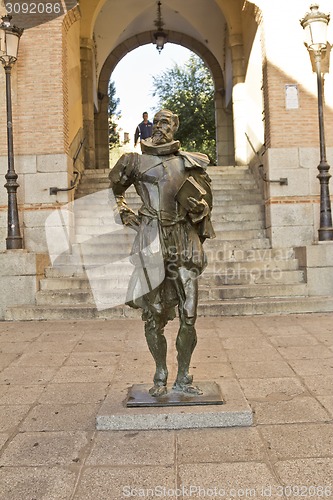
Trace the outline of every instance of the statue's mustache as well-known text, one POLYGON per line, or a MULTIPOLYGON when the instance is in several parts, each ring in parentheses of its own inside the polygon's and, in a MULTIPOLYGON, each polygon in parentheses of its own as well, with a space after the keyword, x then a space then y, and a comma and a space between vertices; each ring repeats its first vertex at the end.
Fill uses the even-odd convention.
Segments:
POLYGON ((155 130, 157 131, 154 131, 152 135, 154 136, 156 135, 160 135, 164 137, 167 135, 164 131, 160 130, 155 130))
POLYGON ((169 141, 168 134, 161 130, 157 130, 152 133, 152 142, 155 143, 167 142, 169 141))

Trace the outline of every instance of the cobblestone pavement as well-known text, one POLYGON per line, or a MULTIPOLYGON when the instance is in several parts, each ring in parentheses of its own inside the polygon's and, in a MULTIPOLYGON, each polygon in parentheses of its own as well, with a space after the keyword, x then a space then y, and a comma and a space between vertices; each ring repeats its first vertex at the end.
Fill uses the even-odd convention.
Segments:
MULTIPOLYGON (((333 358, 333 314, 304 315, 203 318, 198 319, 198 345, 193 356, 192 371, 196 380, 216 380, 236 379, 254 411, 254 425, 250 427, 167 431, 95 431, 95 417, 108 392, 111 382, 117 381, 124 392, 132 382, 150 382, 153 371, 153 363, 145 343, 142 320, 0 323, 0 500, 108 500, 140 497, 151 498, 333 498, 332 472, 333 358)), ((171 375, 175 372, 174 342, 177 326, 174 321, 167 329, 171 375)))

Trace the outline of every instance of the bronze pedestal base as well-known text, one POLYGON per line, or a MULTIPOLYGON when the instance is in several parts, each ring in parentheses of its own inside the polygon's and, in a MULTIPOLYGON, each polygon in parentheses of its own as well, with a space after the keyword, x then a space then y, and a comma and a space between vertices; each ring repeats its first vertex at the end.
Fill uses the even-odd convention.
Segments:
POLYGON ((148 384, 135 384, 129 388, 128 397, 126 401, 126 405, 128 408, 133 407, 158 407, 181 406, 217 405, 220 405, 224 403, 219 385, 214 382, 199 382, 198 385, 203 393, 202 395, 190 394, 169 389, 167 394, 158 397, 154 397, 149 394, 149 388, 152 386, 148 384))

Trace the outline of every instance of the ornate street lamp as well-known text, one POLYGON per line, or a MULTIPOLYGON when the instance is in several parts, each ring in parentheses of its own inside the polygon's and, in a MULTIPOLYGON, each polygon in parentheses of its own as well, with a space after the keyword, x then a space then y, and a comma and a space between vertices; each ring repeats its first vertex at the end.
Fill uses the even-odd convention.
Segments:
POLYGON ((6 77, 6 95, 7 117, 7 136, 8 170, 5 176, 6 181, 5 187, 8 193, 8 231, 6 241, 6 249, 23 249, 23 241, 20 232, 17 199, 17 189, 19 185, 17 181, 18 176, 15 171, 14 166, 13 138, 12 115, 11 84, 11 70, 17 59, 19 40, 24 30, 10 25, 12 16, 6 15, 1 18, 2 22, 0 25, 0 60, 4 68, 6 77))
POLYGON ((327 27, 330 19, 330 15, 319 12, 319 4, 311 4, 310 10, 300 22, 305 31, 306 38, 305 42, 309 50, 313 51, 316 69, 317 78, 318 100, 319 133, 320 145, 320 162, 318 166, 319 173, 317 177, 320 182, 320 225, 318 233, 319 241, 329 241, 333 240, 333 234, 331 205, 329 187, 329 180, 331 176, 329 172, 330 168, 326 158, 326 151, 324 127, 323 96, 323 88, 321 66, 322 52, 327 48, 327 27))
POLYGON ((161 12, 161 1, 158 1, 157 6, 157 18, 154 22, 155 25, 157 29, 157 31, 153 34, 156 46, 157 49, 160 54, 163 49, 164 45, 167 41, 167 34, 163 31, 163 27, 165 23, 163 22, 161 12))

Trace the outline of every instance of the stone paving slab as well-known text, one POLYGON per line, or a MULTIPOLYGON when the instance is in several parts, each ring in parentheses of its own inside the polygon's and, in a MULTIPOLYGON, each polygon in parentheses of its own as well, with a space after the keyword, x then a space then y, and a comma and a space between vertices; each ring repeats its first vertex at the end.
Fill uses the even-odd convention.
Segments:
MULTIPOLYGON (((0 500, 117 500, 155 494, 162 498, 189 498, 189 487, 193 498, 285 498, 333 498, 332 470, 333 466, 332 425, 333 405, 333 315, 329 313, 277 316, 198 318, 198 348, 193 358, 192 371, 197 381, 215 379, 221 386, 225 400, 237 402, 245 401, 253 413, 254 423, 247 427, 170 430, 95 431, 95 420, 104 406, 125 399, 128 387, 134 383, 149 383, 153 373, 153 363, 146 346, 141 320, 81 321, 0 322, 0 500)), ((174 345, 177 327, 171 323, 166 330, 169 348, 170 384, 175 376, 176 362, 174 345)))

